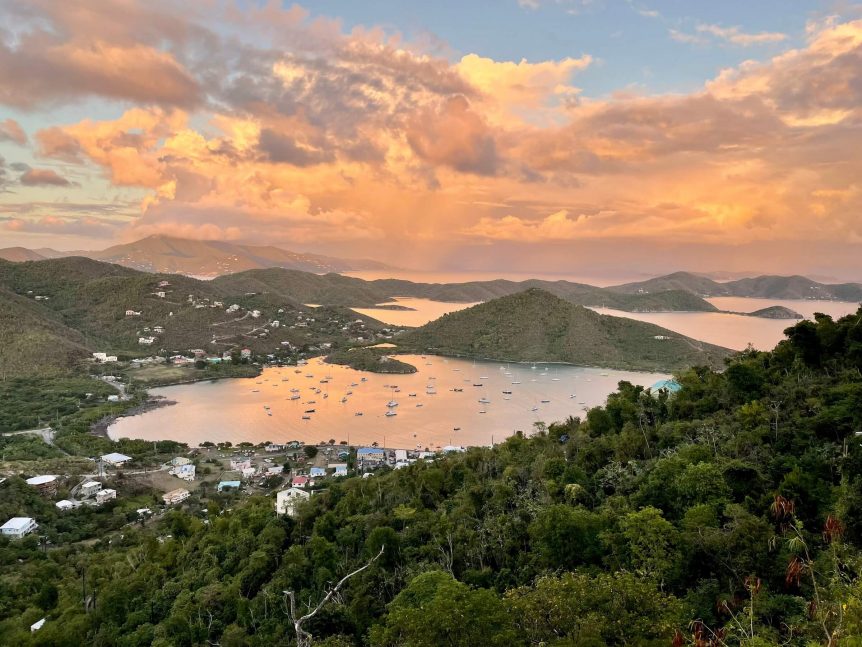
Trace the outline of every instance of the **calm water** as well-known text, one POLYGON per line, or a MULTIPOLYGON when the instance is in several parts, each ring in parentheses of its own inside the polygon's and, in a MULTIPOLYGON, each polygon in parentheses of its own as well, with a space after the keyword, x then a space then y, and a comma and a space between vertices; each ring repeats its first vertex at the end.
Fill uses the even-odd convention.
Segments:
POLYGON ((446 314, 467 308, 477 304, 475 303, 443 302, 419 298, 403 297, 398 297, 386 304, 395 304, 411 308, 413 310, 393 310, 377 308, 352 308, 358 312, 389 324, 400 326, 421 326, 446 314))
POLYGON ((205 441, 285 442, 295 439, 312 443, 332 439, 363 445, 376 441, 390 447, 410 448, 416 446, 432 448, 448 445, 487 445, 501 440, 518 430, 529 432, 536 421, 552 422, 583 413, 584 408, 603 404, 620 380, 648 386, 668 375, 552 365, 511 365, 489 362, 473 362, 435 357, 406 356, 402 358, 420 369, 413 375, 381 375, 313 362, 304 367, 267 368, 259 379, 233 379, 154 389, 152 393, 162 395, 179 403, 137 416, 122 418, 108 430, 112 438, 172 439, 195 445, 205 441), (397 401, 396 416, 385 417, 389 400, 397 401), (297 389, 301 399, 291 400, 291 389, 297 389), (483 397, 491 402, 484 404, 479 402, 483 397), (437 394, 428 394, 430 385, 437 394), (303 414, 313 408, 315 413, 303 414))

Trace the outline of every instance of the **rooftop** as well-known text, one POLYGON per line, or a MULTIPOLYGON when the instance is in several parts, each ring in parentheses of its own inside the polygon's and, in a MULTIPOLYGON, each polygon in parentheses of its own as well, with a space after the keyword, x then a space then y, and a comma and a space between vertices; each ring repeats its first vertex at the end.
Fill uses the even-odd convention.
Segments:
POLYGON ((117 463, 126 462, 132 460, 132 458, 123 454, 114 452, 101 456, 102 459, 109 462, 117 463))
POLYGON ((34 520, 28 517, 13 517, 3 524, 2 529, 7 529, 22 530, 27 528, 34 520))
POLYGON ((28 485, 39 485, 46 484, 52 482, 57 479, 57 475, 40 475, 27 479, 26 481, 28 485))

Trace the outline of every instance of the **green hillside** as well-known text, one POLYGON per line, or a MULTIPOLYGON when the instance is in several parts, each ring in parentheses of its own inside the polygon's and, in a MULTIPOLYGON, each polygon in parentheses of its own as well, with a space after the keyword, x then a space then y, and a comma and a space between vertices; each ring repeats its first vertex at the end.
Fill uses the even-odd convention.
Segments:
POLYGON ((623 318, 601 315, 580 306, 574 305, 543 290, 531 289, 524 292, 498 299, 447 315, 416 330, 403 335, 397 339, 399 350, 425 352, 509 361, 555 361, 612 368, 648 370, 673 370, 694 365, 719 366, 733 351, 691 339, 654 325, 623 318))
POLYGON ((372 318, 361 316, 347 308, 331 307, 320 309, 307 308, 286 297, 268 293, 232 292, 217 284, 180 275, 152 274, 80 257, 73 257, 22 263, 0 263, 0 300, 7 305, 0 320, 4 343, 2 368, 10 374, 46 373, 74 367, 78 360, 97 350, 128 358, 164 351, 184 353, 199 348, 214 354, 247 347, 257 354, 283 353, 285 348, 315 353, 321 344, 348 345, 363 337, 369 342, 383 325, 372 318), (139 344, 140 337, 155 338, 151 345, 139 344), (229 305, 240 306, 235 312, 228 312, 229 305))

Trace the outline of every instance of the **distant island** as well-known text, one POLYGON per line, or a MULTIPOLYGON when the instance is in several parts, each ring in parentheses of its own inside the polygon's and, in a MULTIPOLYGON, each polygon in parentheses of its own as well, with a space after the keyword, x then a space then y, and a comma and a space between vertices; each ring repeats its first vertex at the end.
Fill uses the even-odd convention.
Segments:
POLYGON ((733 313, 746 316, 785 320, 797 320, 805 318, 801 314, 789 308, 782 306, 771 306, 747 313, 733 313))

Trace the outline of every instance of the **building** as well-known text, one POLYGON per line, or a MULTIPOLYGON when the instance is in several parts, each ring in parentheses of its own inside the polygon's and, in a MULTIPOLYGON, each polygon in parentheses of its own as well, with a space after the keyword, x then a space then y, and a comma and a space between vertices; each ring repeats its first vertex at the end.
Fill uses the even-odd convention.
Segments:
POLYGON ((184 488, 178 488, 163 495, 163 500, 166 505, 173 505, 181 502, 189 498, 190 492, 184 488))
POLYGON ((253 477, 256 473, 256 468, 252 467, 248 467, 241 470, 242 478, 245 479, 249 479, 253 477))
POLYGON ((283 465, 274 465, 267 468, 266 472, 267 476, 279 475, 279 474, 283 473, 284 467, 283 465))
POLYGON ((655 396, 659 391, 664 390, 672 394, 678 392, 683 386, 675 380, 671 379, 665 379, 657 382, 650 387, 651 391, 655 396))
POLYGON ((125 310, 125 316, 129 317, 134 316, 140 316, 141 312, 130 309, 125 310))
POLYGON ((230 459, 230 467, 231 471, 241 471, 251 467, 251 461, 248 459, 230 459))
POLYGON ((42 496, 52 496, 56 494, 58 488, 57 475, 39 475, 25 480, 27 484, 37 489, 42 496))
POLYGON ((297 506, 310 498, 310 493, 304 490, 294 487, 285 490, 279 491, 276 496, 276 510, 277 514, 282 515, 286 514, 292 516, 296 515, 297 506))
POLYGON ((57 492, 57 477, 52 474, 42 474, 42 475, 27 479, 27 485, 36 488, 42 496, 54 496, 57 492))
POLYGON ((96 503, 100 505, 105 503, 110 500, 116 499, 117 494, 116 490, 112 489, 103 489, 95 493, 95 499, 96 503))
POLYGON ((217 486, 217 491, 221 492, 227 489, 232 489, 239 490, 241 486, 241 481, 235 480, 231 480, 229 481, 220 481, 217 486))
POLYGON ((395 449, 394 451, 395 459, 396 463, 406 461, 408 457, 406 449, 395 449))
POLYGON ((312 479, 317 478, 321 478, 326 476, 326 470, 321 467, 310 467, 309 474, 312 479))
POLYGON ((27 517, 13 517, 0 527, 0 534, 13 539, 19 539, 39 528, 34 519, 27 517))
POLYGON ((69 500, 61 500, 54 505, 61 511, 65 511, 70 510, 76 507, 76 504, 69 500))
POLYGON ((152 345, 155 341, 155 337, 149 336, 145 337, 139 337, 138 340, 139 345, 152 345))
POLYGON ((101 456, 101 460, 109 465, 116 467, 119 467, 128 462, 132 460, 132 458, 120 453, 114 452, 101 456))
POLYGON ((360 469, 371 468, 387 464, 386 463, 386 454, 384 450, 380 448, 370 447, 365 447, 357 449, 357 461, 360 469))
POLYGON ((250 359, 252 354, 251 350, 247 348, 243 348, 242 350, 241 348, 240 354, 242 359, 250 359))
POLYGON ((180 466, 190 464, 191 460, 186 457, 176 457, 171 460, 171 465, 177 467, 175 466, 180 466))
POLYGON ((30 629, 31 633, 35 632, 42 628, 46 621, 46 618, 43 618, 39 620, 30 625, 30 629))
POLYGON ((195 480, 196 466, 190 463, 186 464, 180 465, 173 468, 169 472, 170 474, 184 480, 191 481, 195 480))
POLYGON ((310 481, 309 477, 305 476, 295 476, 292 478, 291 485, 295 488, 300 487, 304 487, 309 485, 310 481))
POLYGON ((102 486, 100 482, 92 481, 88 481, 83 483, 80 489, 80 495, 83 497, 87 497, 95 495, 95 493, 102 489, 102 486))
POLYGON ((346 463, 328 463, 328 469, 334 470, 334 476, 347 476, 348 464, 346 463))
POLYGON ((117 356, 109 355, 104 352, 93 352, 92 355, 94 361, 98 363, 117 362, 117 356))

